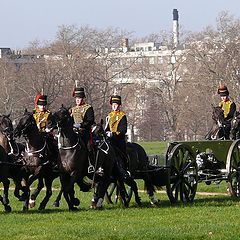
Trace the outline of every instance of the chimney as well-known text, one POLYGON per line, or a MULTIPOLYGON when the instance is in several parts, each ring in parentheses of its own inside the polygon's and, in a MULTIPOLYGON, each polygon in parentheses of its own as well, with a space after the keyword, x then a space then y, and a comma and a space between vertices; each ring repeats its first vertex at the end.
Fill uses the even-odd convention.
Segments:
POLYGON ((124 38, 122 39, 121 40, 121 47, 124 47, 129 48, 129 42, 128 38, 124 38))
POLYGON ((179 43, 179 25, 178 21, 179 17, 177 9, 173 9, 173 42, 174 48, 178 48, 177 47, 179 43))

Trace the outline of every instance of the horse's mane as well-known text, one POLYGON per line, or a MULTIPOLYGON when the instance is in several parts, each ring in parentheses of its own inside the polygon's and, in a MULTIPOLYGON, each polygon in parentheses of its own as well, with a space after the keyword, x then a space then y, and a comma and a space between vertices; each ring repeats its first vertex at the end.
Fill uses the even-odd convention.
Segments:
POLYGON ((218 123, 219 122, 222 124, 224 120, 224 113, 221 107, 217 106, 218 107, 213 107, 212 118, 217 125, 218 123))

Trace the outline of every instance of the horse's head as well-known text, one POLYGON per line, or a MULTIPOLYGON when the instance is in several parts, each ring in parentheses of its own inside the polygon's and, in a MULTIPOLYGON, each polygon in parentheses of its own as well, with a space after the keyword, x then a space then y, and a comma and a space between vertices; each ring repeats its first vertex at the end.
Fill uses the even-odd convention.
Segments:
POLYGON ((233 118, 231 122, 231 138, 234 139, 238 138, 240 133, 240 112, 236 111, 233 118))
POLYGON ((94 139, 98 139, 98 140, 103 138, 105 136, 105 132, 103 127, 103 123, 102 121, 98 124, 94 124, 92 128, 92 134, 94 139))
POLYGON ((62 105, 53 115, 53 117, 52 121, 49 122, 53 122, 49 124, 51 125, 52 123, 52 126, 50 127, 55 128, 57 124, 60 127, 64 127, 73 126, 73 118, 72 118, 68 109, 62 105))
POLYGON ((239 127, 240 119, 240 112, 236 111, 233 118, 231 122, 231 126, 233 130, 234 128, 234 130, 238 128, 239 127))
POLYGON ((9 139, 11 139, 13 136, 13 125, 11 119, 8 117, 10 117, 10 113, 9 115, 4 115, 0 116, 0 131, 3 135, 9 139))
POLYGON ((19 122, 14 130, 14 136, 19 137, 26 134, 30 131, 31 131, 35 128, 36 129, 38 129, 36 123, 35 118, 34 120, 33 114, 25 110, 23 117, 20 118, 19 122))
POLYGON ((221 107, 217 106, 218 107, 213 107, 212 118, 215 122, 216 124, 221 123, 221 125, 224 121, 224 113, 221 107))

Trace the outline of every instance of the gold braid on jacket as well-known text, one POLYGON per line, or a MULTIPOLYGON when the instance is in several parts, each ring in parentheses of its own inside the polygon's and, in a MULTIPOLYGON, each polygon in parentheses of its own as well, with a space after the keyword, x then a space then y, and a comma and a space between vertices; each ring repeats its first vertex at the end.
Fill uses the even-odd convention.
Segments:
POLYGON ((233 103, 230 99, 228 100, 225 102, 226 101, 222 101, 219 103, 219 107, 221 107, 224 112, 224 117, 225 119, 228 115, 230 111, 231 105, 233 103))
POLYGON ((110 130, 112 133, 116 133, 118 135, 121 133, 116 130, 118 130, 118 126, 121 120, 125 115, 125 113, 121 111, 113 111, 108 114, 109 118, 109 126, 110 130))
POLYGON ((49 116, 51 112, 48 110, 44 111, 40 111, 38 108, 34 110, 34 112, 33 116, 36 122, 38 128, 40 132, 45 132, 45 130, 49 116))
POLYGON ((86 104, 82 104, 84 105, 76 106, 71 108, 71 115, 73 118, 74 119, 74 123, 82 123, 84 118, 85 114, 87 111, 91 106, 92 105, 86 104))

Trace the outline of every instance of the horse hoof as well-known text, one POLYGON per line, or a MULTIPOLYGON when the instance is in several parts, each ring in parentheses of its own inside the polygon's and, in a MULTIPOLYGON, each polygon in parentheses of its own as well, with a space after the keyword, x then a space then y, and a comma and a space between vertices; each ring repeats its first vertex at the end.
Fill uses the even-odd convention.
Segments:
POLYGON ((3 198, 3 203, 4 205, 8 205, 9 203, 9 199, 4 197, 3 198))
POLYGON ((26 196, 23 194, 17 198, 19 199, 17 200, 21 201, 25 201, 26 200, 26 196))
POLYGON ((150 200, 150 202, 151 206, 156 207, 159 205, 160 201, 161 200, 157 200, 153 199, 155 200, 150 200))
POLYGON ((45 206, 44 206, 40 204, 39 208, 37 209, 40 211, 45 210, 45 206))
POLYGON ((26 199, 21 196, 17 198, 19 199, 17 200, 21 201, 25 201, 26 199))
POLYGON ((11 212, 12 209, 11 208, 9 205, 6 205, 5 208, 5 212, 11 212))
POLYGON ((55 202, 57 201, 53 202, 52 206, 53 205, 55 207, 59 207, 60 206, 59 202, 55 202))
POLYGON ((78 208, 74 207, 70 208, 69 207, 69 211, 78 211, 78 208))
POLYGON ((28 207, 27 206, 23 206, 23 212, 27 212, 28 211, 28 207))
POLYGON ((35 200, 30 199, 29 202, 29 207, 31 208, 35 207, 35 200))
POLYGON ((136 198, 135 200, 138 206, 141 206, 142 205, 140 196, 139 198, 136 198))
POLYGON ((96 209, 96 202, 92 201, 90 207, 90 209, 96 209))
POLYGON ((96 206, 96 208, 94 209, 99 210, 103 210, 103 206, 96 206))
POLYGON ((129 203, 124 203, 123 207, 124 205, 124 208, 128 208, 129 207, 129 203))
POLYGON ((79 206, 80 204, 80 200, 78 198, 74 198, 73 201, 73 205, 75 206, 79 206))

